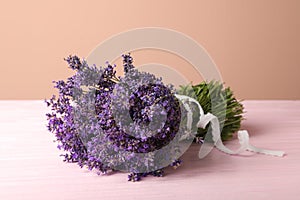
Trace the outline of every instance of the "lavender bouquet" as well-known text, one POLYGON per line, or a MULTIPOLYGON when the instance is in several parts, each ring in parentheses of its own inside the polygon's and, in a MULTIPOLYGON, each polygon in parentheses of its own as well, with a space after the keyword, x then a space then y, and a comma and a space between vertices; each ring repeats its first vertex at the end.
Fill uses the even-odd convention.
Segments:
MULTIPOLYGON (((235 99, 230 88, 223 88, 222 84, 217 82, 203 83, 193 86, 183 86, 177 90, 171 85, 165 85, 160 78, 148 73, 140 72, 134 67, 132 57, 128 54, 123 56, 124 77, 116 77, 115 66, 106 62, 106 68, 91 66, 76 56, 70 56, 65 59, 71 69, 76 73, 66 80, 55 81, 55 86, 58 90, 58 96, 53 96, 50 100, 46 100, 47 106, 51 108, 51 112, 47 113, 48 130, 55 135, 58 146, 63 152, 64 162, 76 162, 81 167, 86 167, 90 170, 95 170, 100 174, 106 174, 112 171, 125 171, 131 173, 127 176, 129 181, 138 181, 143 177, 150 175, 159 177, 163 176, 164 169, 169 165, 176 168, 183 162, 179 159, 192 142, 202 142, 209 128, 197 126, 197 115, 193 116, 192 120, 188 117, 189 112, 199 113, 199 108, 190 102, 183 102, 176 98, 176 94, 189 96, 197 100, 202 107, 205 113, 211 112, 211 99, 225 99, 226 109, 225 115, 220 117, 220 122, 224 127, 222 133, 222 140, 228 139, 239 129, 242 118, 243 108, 242 104, 235 99)), ((213 113, 218 117, 218 113, 213 113)))

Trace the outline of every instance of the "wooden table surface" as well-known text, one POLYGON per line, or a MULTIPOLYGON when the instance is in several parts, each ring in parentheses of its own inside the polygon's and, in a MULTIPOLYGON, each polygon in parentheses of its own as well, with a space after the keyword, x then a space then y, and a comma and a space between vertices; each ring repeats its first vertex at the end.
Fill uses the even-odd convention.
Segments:
MULTIPOLYGON (((283 158, 250 153, 245 156, 230 156, 214 150, 202 160, 198 159, 197 154, 199 150, 199 145, 193 145, 183 156, 183 165, 175 170, 171 168, 166 170, 165 176, 161 178, 151 177, 144 178, 142 182, 127 182, 127 173, 118 173, 111 175, 98 176, 95 172, 91 172, 85 169, 81 169, 75 164, 63 163, 52 137, 45 127, 46 122, 45 113, 47 109, 42 101, 0 101, 0 200, 12 200, 16 199, 41 200, 80 199, 80 200, 99 199, 213 199, 245 200, 249 199, 253 200, 268 199, 300 199, 300 101, 243 101, 247 112, 244 117, 248 118, 243 122, 243 128, 249 131, 251 143, 256 146, 276 150, 282 150, 287 153, 283 158)), ((238 141, 234 139, 225 144, 231 148, 238 148, 238 141)))

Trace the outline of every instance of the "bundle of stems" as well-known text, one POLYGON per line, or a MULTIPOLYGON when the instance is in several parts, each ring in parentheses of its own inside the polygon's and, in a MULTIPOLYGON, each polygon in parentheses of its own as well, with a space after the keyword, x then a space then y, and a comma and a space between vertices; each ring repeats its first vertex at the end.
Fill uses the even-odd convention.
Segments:
MULTIPOLYGON (((177 92, 180 94, 189 96, 195 99, 199 102, 205 113, 209 112, 218 117, 220 124, 221 129, 222 127, 221 137, 223 141, 227 140, 232 138, 233 134, 240 129, 241 123, 243 119, 244 108, 241 101, 237 100, 234 95, 230 87, 224 87, 223 84, 217 81, 212 81, 208 82, 202 82, 196 85, 191 85, 181 86, 177 92)), ((198 128, 196 136, 197 141, 204 138, 208 130, 209 125, 204 129, 198 128)))

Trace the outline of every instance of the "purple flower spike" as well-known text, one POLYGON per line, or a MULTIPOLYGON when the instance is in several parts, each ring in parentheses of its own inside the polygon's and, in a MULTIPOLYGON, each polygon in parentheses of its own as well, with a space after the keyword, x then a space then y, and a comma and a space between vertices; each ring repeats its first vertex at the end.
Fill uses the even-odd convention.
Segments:
MULTIPOLYGON (((80 60, 77 56, 68 56, 65 60, 71 69, 75 70, 76 74, 65 81, 62 80, 54 82, 54 86, 58 91, 59 95, 45 101, 46 105, 51 108, 51 112, 46 114, 48 122, 47 129, 56 136, 57 148, 67 153, 62 155, 65 162, 76 162, 81 167, 86 167, 90 170, 96 169, 99 174, 106 174, 110 171, 116 171, 115 167, 121 165, 125 160, 129 163, 141 163, 132 153, 151 153, 169 144, 171 140, 175 137, 180 128, 181 116, 180 103, 174 95, 174 89, 170 86, 166 86, 162 83, 161 78, 157 78, 153 75, 139 72, 134 68, 133 59, 129 54, 122 55, 125 75, 121 78, 116 76, 116 66, 108 63, 105 68, 98 68, 95 66, 89 66, 84 60, 80 60), (130 91, 128 99, 123 99, 118 95, 130 91), (128 153, 124 157, 115 154, 122 150, 128 153), (141 81, 147 81, 147 85, 140 84, 141 81), (92 108, 88 102, 93 102, 92 108), (76 116, 81 113, 81 117, 76 116), (85 112, 90 110, 94 112, 85 112), (122 114, 126 112, 127 116, 122 114), (86 87, 90 89, 85 90, 86 87)), ((129 164, 128 168, 131 173, 128 176, 128 180, 133 182, 140 181, 142 177, 150 175, 158 177, 163 177, 163 169, 159 168, 155 170, 142 173, 137 173, 129 164)), ((153 157, 150 156, 146 158, 150 167, 157 164, 153 161, 153 157)), ((170 165, 175 168, 181 164, 181 160, 176 160, 170 165)), ((170 156, 162 154, 161 157, 166 157, 170 156)))

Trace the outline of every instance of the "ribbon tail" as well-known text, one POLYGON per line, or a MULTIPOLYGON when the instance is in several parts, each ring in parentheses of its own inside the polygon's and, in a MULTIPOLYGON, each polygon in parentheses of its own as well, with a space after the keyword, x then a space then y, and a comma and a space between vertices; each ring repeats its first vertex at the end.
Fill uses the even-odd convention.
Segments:
POLYGON ((208 123, 210 122, 210 126, 206 136, 207 137, 209 138, 207 143, 206 144, 206 139, 201 147, 199 153, 199 157, 200 159, 204 158, 212 149, 214 145, 218 150, 219 150, 227 154, 233 155, 237 155, 247 150, 252 152, 281 157, 284 155, 284 151, 277 151, 264 149, 255 147, 249 143, 249 135, 247 131, 246 130, 242 130, 238 131, 238 139, 240 144, 240 148, 234 151, 228 148, 222 143, 221 136, 221 131, 220 131, 218 118, 210 113, 208 113, 202 117, 198 123, 198 127, 200 127, 205 128, 208 123))

